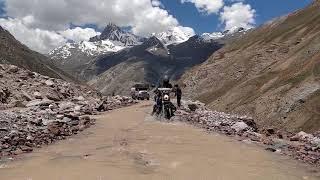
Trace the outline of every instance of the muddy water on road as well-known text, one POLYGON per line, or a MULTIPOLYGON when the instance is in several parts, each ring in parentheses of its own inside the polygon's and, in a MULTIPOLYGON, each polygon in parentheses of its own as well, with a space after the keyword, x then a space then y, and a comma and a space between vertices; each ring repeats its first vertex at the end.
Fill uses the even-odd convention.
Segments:
POLYGON ((96 126, 72 138, 39 150, 31 154, 26 155, 20 160, 7 164, 3 164, 0 170, 0 180, 116 180, 120 179, 131 180, 199 180, 313 180, 320 178, 305 167, 283 157, 265 151, 252 145, 241 143, 220 135, 208 134, 200 130, 184 124, 168 124, 155 121, 146 114, 152 107, 144 105, 138 105, 132 107, 116 110, 99 117, 96 126))

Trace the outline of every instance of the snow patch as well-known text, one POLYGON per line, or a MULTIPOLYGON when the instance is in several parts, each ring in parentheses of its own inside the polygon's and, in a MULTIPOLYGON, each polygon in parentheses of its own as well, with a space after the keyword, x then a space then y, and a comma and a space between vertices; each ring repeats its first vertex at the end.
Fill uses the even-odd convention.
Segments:
POLYGON ((179 44, 187 41, 191 37, 195 35, 194 32, 190 31, 186 31, 179 27, 175 27, 165 32, 160 33, 155 35, 163 44, 167 46, 173 44, 179 44))
POLYGON ((61 47, 59 47, 55 49, 51 52, 48 54, 54 59, 58 59, 63 58, 61 59, 66 59, 72 56, 74 54, 71 52, 81 52, 88 56, 94 56, 102 54, 109 52, 117 52, 127 47, 123 44, 123 43, 115 41, 107 40, 100 40, 102 41, 91 42, 87 41, 83 41, 78 43, 68 43, 65 45, 61 47))

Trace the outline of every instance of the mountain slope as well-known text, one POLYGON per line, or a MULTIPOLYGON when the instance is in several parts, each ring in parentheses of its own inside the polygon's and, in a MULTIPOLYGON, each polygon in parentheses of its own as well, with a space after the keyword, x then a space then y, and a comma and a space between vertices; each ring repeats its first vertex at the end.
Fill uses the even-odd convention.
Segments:
POLYGON ((49 62, 48 58, 38 53, 31 50, 22 44, 18 41, 7 31, 0 26, 0 64, 12 64, 38 73, 52 77, 58 78, 62 78, 68 80, 73 80, 75 79, 57 68, 49 62))
POLYGON ((188 69, 203 62, 214 52, 219 49, 226 43, 231 42, 245 34, 246 32, 242 27, 232 32, 206 34, 201 36, 191 36, 192 32, 185 32, 178 27, 156 35, 149 38, 140 38, 110 23, 100 35, 90 38, 90 41, 85 41, 77 43, 70 43, 56 49, 49 54, 53 63, 81 81, 85 81, 101 90, 103 93, 110 94, 113 92, 127 94, 130 86, 138 82, 157 84, 160 78, 164 74, 170 75, 173 79, 177 79, 188 69))
POLYGON ((158 39, 155 37, 151 37, 142 44, 116 53, 102 56, 96 59, 94 63, 83 72, 84 76, 94 78, 88 83, 102 91, 102 93, 109 93, 113 92, 125 94, 129 92, 131 86, 135 83, 144 83, 157 84, 159 80, 164 74, 168 74, 173 80, 178 78, 188 69, 196 65, 201 63, 208 58, 210 54, 224 46, 217 42, 209 42, 203 41, 201 37, 195 36, 187 41, 177 45, 171 45, 167 47, 158 39))
POLYGON ((212 108, 217 110, 249 115, 253 116, 261 127, 271 126, 292 131, 296 131, 303 130, 312 132, 320 129, 320 41, 320 1, 316 1, 311 5, 304 9, 291 14, 268 23, 257 29, 248 33, 241 38, 229 44, 215 53, 204 63, 187 72, 183 77, 181 81, 186 86, 185 91, 191 97, 201 100, 207 104, 212 108))

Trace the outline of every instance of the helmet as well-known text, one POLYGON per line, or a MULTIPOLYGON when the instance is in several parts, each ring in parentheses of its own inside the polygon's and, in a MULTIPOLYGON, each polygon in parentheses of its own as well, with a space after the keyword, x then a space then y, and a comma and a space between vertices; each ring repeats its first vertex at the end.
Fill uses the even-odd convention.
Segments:
POLYGON ((164 95, 164 99, 165 101, 169 101, 170 98, 169 95, 164 95))
POLYGON ((164 84, 165 83, 169 83, 169 76, 167 75, 165 75, 163 79, 164 84))

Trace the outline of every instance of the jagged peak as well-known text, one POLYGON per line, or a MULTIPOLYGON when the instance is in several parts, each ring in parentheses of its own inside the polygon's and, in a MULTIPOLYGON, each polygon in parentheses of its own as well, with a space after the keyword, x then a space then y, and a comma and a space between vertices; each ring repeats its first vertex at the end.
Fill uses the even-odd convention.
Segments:
POLYGON ((89 42, 95 42, 99 41, 106 40, 116 41, 123 44, 125 46, 131 46, 141 44, 140 40, 141 38, 135 35, 130 32, 124 30, 115 24, 111 23, 110 22, 102 32, 101 35, 90 38, 89 42))
POLYGON ((109 23, 106 27, 101 34, 101 36, 105 35, 109 35, 109 34, 117 31, 122 32, 123 32, 120 27, 113 23, 109 23))

